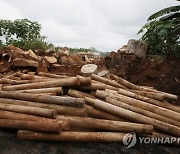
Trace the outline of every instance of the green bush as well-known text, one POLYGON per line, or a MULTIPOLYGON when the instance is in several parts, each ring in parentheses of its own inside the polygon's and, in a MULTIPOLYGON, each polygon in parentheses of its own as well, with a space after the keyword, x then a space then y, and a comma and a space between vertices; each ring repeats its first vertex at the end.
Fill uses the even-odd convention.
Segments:
POLYGON ((143 35, 141 39, 148 43, 149 47, 148 48, 148 53, 151 54, 161 54, 165 55, 168 53, 173 51, 174 53, 179 54, 180 54, 180 6, 174 6, 172 7, 166 8, 157 12, 149 17, 148 19, 148 23, 143 26, 138 33, 138 34, 143 33, 143 35))

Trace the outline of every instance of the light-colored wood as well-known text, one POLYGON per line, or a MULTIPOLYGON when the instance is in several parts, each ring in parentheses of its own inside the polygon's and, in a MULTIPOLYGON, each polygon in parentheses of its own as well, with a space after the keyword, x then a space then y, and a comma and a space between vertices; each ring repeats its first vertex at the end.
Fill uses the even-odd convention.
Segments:
POLYGON ((60 123, 56 122, 44 121, 37 121, 17 120, 1 119, 0 120, 0 128, 6 128, 15 129, 30 130, 34 131, 49 132, 57 133, 61 131, 62 129, 60 123))
POLYGON ((69 89, 68 91, 68 95, 74 97, 81 98, 88 97, 92 98, 96 98, 96 97, 90 94, 80 91, 72 89, 69 89))
POLYGON ((120 132, 134 132, 138 134, 152 134, 153 132, 153 127, 152 125, 138 124, 127 122, 118 121, 106 120, 92 118, 84 117, 67 116, 63 116, 59 115, 57 117, 58 120, 69 120, 71 125, 76 126, 86 127, 91 128, 95 128, 101 130, 117 131, 120 132))
POLYGON ((143 96, 140 95, 129 91, 124 89, 119 89, 118 93, 122 95, 123 95, 134 98, 140 100, 145 101, 143 102, 148 102, 148 103, 156 105, 161 107, 166 108, 173 111, 178 112, 176 111, 180 110, 180 107, 176 106, 166 102, 162 102, 154 99, 143 96))
POLYGON ((108 85, 119 88, 123 88, 125 87, 115 81, 107 79, 108 78, 104 78, 94 74, 93 75, 92 73, 91 78, 97 81, 99 81, 108 85))
POLYGON ((4 98, 0 98, 0 103, 19 105, 26 106, 34 107, 43 108, 52 109, 56 110, 58 114, 64 115, 81 116, 87 116, 87 108, 85 107, 79 108, 81 107, 75 107, 60 105, 51 104, 47 104, 35 102, 26 101, 20 100, 8 99, 4 98))
POLYGON ((156 100, 163 101, 164 99, 164 94, 152 92, 139 90, 129 90, 137 94, 141 94, 140 95, 148 97, 156 100))
POLYGON ((97 96, 104 99, 107 97, 109 97, 120 101, 128 104, 134 106, 141 108, 145 110, 147 110, 151 112, 153 112, 166 117, 173 119, 177 121, 180 121, 180 113, 174 111, 152 104, 139 100, 132 98, 119 94, 112 94, 112 93, 110 94, 104 91, 97 90, 96 93, 97 96))
POLYGON ((58 95, 59 95, 63 94, 63 90, 62 87, 55 87, 53 88, 44 88, 36 89, 22 90, 16 90, 16 92, 31 93, 37 94, 42 93, 54 93, 58 95))
POLYGON ((19 85, 9 86, 5 86, 1 89, 4 90, 9 91, 13 90, 17 90, 32 89, 45 88, 58 87, 67 86, 65 87, 72 86, 76 86, 80 85, 80 82, 78 78, 74 77, 67 77, 69 78, 55 79, 57 80, 47 81, 35 83, 25 84, 19 85))
POLYGON ((18 105, 6 104, 2 104, 1 102, 0 106, 0 110, 10 111, 14 112, 27 114, 39 116, 50 118, 56 118, 57 114, 57 111, 53 109, 49 109, 34 107, 24 106, 18 105))
POLYGON ((121 117, 134 122, 147 124, 152 125, 157 130, 159 130, 175 136, 180 136, 180 128, 176 126, 151 118, 138 113, 136 113, 132 111, 127 110, 117 106, 110 104, 106 102, 102 101, 96 99, 86 98, 86 101, 89 100, 93 102, 93 107, 103 110, 110 113, 121 117))
POLYGON ((124 134, 125 133, 109 132, 83 132, 65 131, 60 132, 62 133, 56 134, 45 133, 35 132, 29 131, 19 130, 17 134, 17 138, 22 139, 33 140, 50 141, 60 141, 77 142, 122 142, 124 134))
MULTIPOLYGON (((111 78, 117 80, 115 81, 119 81, 117 82, 124 86, 130 89, 140 89, 140 87, 122 78, 114 75, 115 74, 111 74, 110 76, 111 78)), ((120 88, 121 88, 121 87, 120 86, 120 88)))
POLYGON ((117 100, 106 97, 105 101, 109 103, 123 108, 137 113, 150 117, 154 119, 156 119, 160 121, 161 121, 174 125, 178 127, 180 127, 180 122, 178 121, 176 121, 172 119, 162 116, 152 112, 150 112, 146 110, 133 106, 130 105, 117 100))
POLYGON ((55 104, 71 106, 78 106, 82 107, 84 104, 84 99, 80 98, 76 98, 60 96, 41 95, 37 94, 33 94, 17 92, 7 91, 0 91, 0 97, 3 98, 7 98, 21 100, 31 101, 44 103, 51 104, 55 104))
POLYGON ((113 120, 120 121, 127 121, 125 120, 124 119, 114 115, 107 112, 105 112, 101 110, 93 108, 92 106, 86 105, 88 112, 88 117, 91 117, 101 119, 113 120))
POLYGON ((6 111, 0 110, 0 119, 18 120, 31 121, 38 121, 51 122, 55 122, 60 124, 62 128, 62 130, 69 130, 70 128, 70 121, 68 120, 64 120, 62 121, 54 119, 47 118, 36 116, 25 114, 13 112, 6 111))

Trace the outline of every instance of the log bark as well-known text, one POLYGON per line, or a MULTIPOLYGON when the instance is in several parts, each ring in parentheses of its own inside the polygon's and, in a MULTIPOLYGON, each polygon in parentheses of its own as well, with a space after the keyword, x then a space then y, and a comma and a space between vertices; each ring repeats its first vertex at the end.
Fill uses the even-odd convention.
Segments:
POLYGON ((44 133, 28 131, 19 130, 17 134, 17 138, 22 139, 33 140, 50 141, 60 141, 77 142, 122 142, 124 134, 125 133, 107 132, 83 132, 65 131, 60 132, 62 133, 56 134, 44 133))
POLYGON ((124 119, 109 113, 103 111, 98 109, 93 108, 92 106, 86 105, 88 112, 88 116, 91 117, 101 119, 113 120, 118 121, 126 121, 128 120, 124 120, 124 119))
POLYGON ((152 134, 153 132, 153 127, 152 125, 138 124, 127 122, 116 121, 108 120, 97 119, 93 118, 83 117, 65 116, 61 116, 59 115, 58 114, 57 119, 64 121, 62 120, 69 120, 71 125, 74 126, 78 126, 91 128, 95 128, 101 130, 117 131, 120 132, 134 132, 138 134, 152 134))
POLYGON ((51 81, 47 81, 35 83, 27 84, 18 85, 10 86, 5 86, 1 89, 4 90, 8 91, 17 90, 32 89, 47 88, 55 87, 59 87, 66 86, 64 87, 72 86, 76 86, 80 85, 80 82, 78 78, 74 77, 70 77, 68 78, 58 79, 51 81))
MULTIPOLYGON (((161 102, 147 97, 143 96, 140 95, 129 91, 124 89, 119 89, 118 93, 126 96, 134 98, 140 100, 153 104, 161 107, 166 108, 168 109, 176 112, 177 110, 177 108, 179 108, 180 111, 180 108, 178 107, 169 103, 165 102, 161 102)), ((158 97, 158 94, 157 95, 158 97)))
POLYGON ((29 93, 37 94, 44 93, 54 93, 58 95, 59 95, 63 94, 63 90, 62 87, 56 87, 54 88, 44 88, 36 89, 22 90, 16 90, 16 92, 29 93))
POLYGON ((82 98, 87 97, 94 98, 96 97, 92 95, 84 92, 78 91, 73 89, 69 89, 68 91, 68 95, 73 97, 82 98))
POLYGON ((27 101, 17 100, 12 99, 0 98, 0 103, 3 104, 1 103, 10 104, 18 105, 27 106, 34 107, 43 108, 52 109, 56 110, 58 114, 64 115, 79 116, 87 116, 87 108, 85 107, 82 108, 78 107, 65 106, 61 105, 49 104, 40 103, 27 101))
POLYGON ((6 98, 22 100, 38 102, 50 104, 55 104, 71 106, 78 106, 82 107, 84 104, 84 99, 80 98, 65 97, 55 96, 50 96, 34 94, 24 93, 8 91, 0 91, 0 97, 2 98, 6 98))
POLYGON ((137 94, 147 97, 157 100, 162 101, 164 100, 164 95, 159 93, 145 91, 135 90, 129 90, 137 94))
POLYGON ((61 131, 61 126, 58 122, 42 121, 31 121, 17 120, 1 119, 0 120, 0 128, 6 128, 15 129, 30 130, 35 131, 48 132, 57 133, 61 131))
POLYGON ((89 77, 85 77, 78 75, 75 77, 78 78, 80 85, 90 85, 91 83, 91 78, 89 77))
POLYGON ((60 124, 62 128, 62 130, 69 130, 70 128, 70 121, 68 120, 64 120, 62 121, 54 119, 47 118, 36 116, 25 114, 13 112, 6 111, 0 110, 0 119, 18 120, 31 121, 38 121, 51 122, 55 122, 60 124))
POLYGON ((65 78, 69 76, 61 75, 60 75, 48 73, 39 72, 38 75, 46 77, 55 78, 65 78))
POLYGON ((3 110, 10 111, 14 112, 27 114, 39 116, 44 117, 52 118, 56 118, 57 114, 56 110, 50 109, 40 108, 34 107, 24 106, 18 105, 4 104, 0 104, 0 109, 3 110))
POLYGON ((89 100, 93 102, 93 107, 103 110, 110 113, 135 122, 140 123, 148 124, 153 125, 154 128, 158 130, 162 131, 175 136, 180 136, 180 128, 170 124, 164 122, 158 121, 160 120, 153 119, 149 117, 145 116, 144 115, 133 112, 111 104, 107 103, 106 102, 95 99, 86 98, 86 100, 89 100))
POLYGON ((178 127, 180 127, 180 122, 174 120, 157 114, 156 113, 150 112, 146 110, 144 110, 140 108, 133 106, 130 105, 116 100, 106 97, 105 101, 109 103, 123 108, 137 113, 142 114, 151 118, 156 119, 160 121, 161 121, 174 125, 178 127))
POLYGON ((125 87, 115 81, 110 80, 96 75, 94 73, 93 75, 92 73, 91 78, 97 81, 99 81, 106 84, 111 86, 120 88, 124 88, 125 87))
POLYGON ((97 89, 101 90, 105 90, 106 86, 105 84, 99 83, 92 83, 88 86, 78 86, 77 89, 88 90, 99 90, 97 89))
MULTIPOLYGON (((137 90, 138 89, 139 91, 140 87, 136 85, 135 85, 128 81, 120 77, 116 76, 113 74, 110 75, 111 78, 116 80, 117 81, 122 85, 130 89, 134 89, 137 90)), ((120 88, 121 88, 121 87, 120 86, 120 88)))
POLYGON ((156 89, 147 88, 143 87, 143 88, 140 89, 142 90, 146 90, 146 91, 159 93, 164 95, 164 97, 168 99, 177 100, 178 98, 178 96, 173 94, 168 93, 156 90, 156 89))
POLYGON ((122 95, 118 94, 116 95, 112 94, 108 94, 108 93, 103 91, 97 90, 97 92, 96 93, 98 97, 105 99, 107 97, 108 97, 121 101, 130 105, 138 107, 142 109, 147 110, 151 112, 156 113, 163 116, 176 120, 176 121, 180 121, 180 113, 174 111, 161 107, 142 101, 132 98, 122 95))

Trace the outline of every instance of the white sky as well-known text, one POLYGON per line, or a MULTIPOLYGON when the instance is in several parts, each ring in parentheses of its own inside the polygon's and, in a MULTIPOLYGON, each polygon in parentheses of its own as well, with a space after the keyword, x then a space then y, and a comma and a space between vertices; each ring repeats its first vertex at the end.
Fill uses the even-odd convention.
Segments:
POLYGON ((126 44, 128 40, 132 38, 139 39, 140 36, 135 35, 141 27, 145 24, 148 17, 155 12, 166 7, 174 5, 179 5, 179 2, 172 0, 0 0, 0 19, 12 19, 10 20, 25 18, 35 21, 39 22, 42 26, 42 34, 48 37, 47 41, 63 47, 63 46, 74 47, 86 47, 84 48, 94 47, 99 50, 103 51, 107 51, 116 50, 126 44))

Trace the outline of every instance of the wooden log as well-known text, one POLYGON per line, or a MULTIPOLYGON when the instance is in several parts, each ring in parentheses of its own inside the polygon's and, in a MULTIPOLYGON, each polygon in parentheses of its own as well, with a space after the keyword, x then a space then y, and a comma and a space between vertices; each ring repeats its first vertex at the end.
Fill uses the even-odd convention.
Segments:
POLYGON ((20 113, 13 112, 2 110, 0 110, 0 119, 4 119, 17 120, 32 121, 56 121, 57 123, 57 120, 55 119, 53 119, 42 117, 32 115, 20 113))
POLYGON ((91 78, 89 77, 85 77, 78 75, 75 77, 78 78, 80 85, 90 85, 91 83, 91 78))
POLYGON ((73 89, 69 89, 68 91, 68 95, 73 97, 82 98, 87 97, 94 98, 96 97, 92 95, 84 92, 78 91, 73 89))
POLYGON ((0 120, 0 128, 6 128, 15 129, 30 130, 35 131, 48 132, 57 133, 61 131, 61 126, 58 122, 42 121, 31 121, 17 120, 1 119, 0 120))
POLYGON ((55 78, 65 78, 69 76, 61 75, 53 74, 49 73, 39 72, 38 75, 46 77, 55 78))
POLYGON ((26 84, 19 85, 9 86, 5 86, 1 89, 4 90, 9 91, 13 90, 17 90, 32 89, 44 88, 59 87, 66 86, 64 87, 72 86, 76 86, 80 85, 80 82, 78 78, 74 77, 68 77, 70 78, 56 79, 58 80, 48 81, 40 82, 36 83, 26 84))
POLYGON ((111 90, 118 91, 119 89, 120 88, 116 87, 100 82, 95 80, 92 80, 92 83, 100 84, 104 84, 105 85, 105 89, 110 89, 111 90))
MULTIPOLYGON (((134 89, 137 90, 138 89, 139 91, 140 87, 136 85, 135 85, 128 81, 120 77, 118 77, 113 74, 110 75, 111 78, 116 80, 117 81, 122 85, 130 89, 134 89)), ((121 88, 120 86, 119 88, 121 88)))
POLYGON ((97 96, 106 99, 104 98, 108 97, 121 101, 130 105, 138 107, 148 111, 153 112, 166 117, 173 119, 177 121, 180 121, 180 113, 174 111, 161 107, 142 101, 132 98, 122 95, 118 94, 117 95, 111 94, 106 93, 108 92, 97 90, 96 95, 97 93, 97 96))
POLYGON ((111 86, 120 88, 124 88, 125 87, 115 81, 104 78, 94 74, 93 75, 92 73, 91 78, 97 81, 99 81, 111 86))
POLYGON ((23 80, 48 80, 52 78, 50 78, 44 77, 35 75, 27 74, 23 74, 23 73, 20 75, 18 76, 23 80))
POLYGON ((97 89, 101 90, 105 90, 106 86, 105 84, 99 83, 92 83, 88 86, 78 86, 77 89, 86 90, 99 90, 97 89))
POLYGON ((129 90, 137 94, 151 98, 156 100, 163 101, 164 99, 164 94, 152 92, 137 90, 129 90))
POLYGON ((13 112, 6 111, 0 110, 0 119, 4 119, 17 120, 32 121, 40 121, 51 122, 55 122, 60 124, 62 128, 62 130, 69 130, 70 128, 70 121, 68 120, 64 120, 62 121, 54 119, 47 118, 36 116, 25 114, 13 112))
POLYGON ((14 80, 6 78, 1 78, 0 80, 0 84, 10 84, 15 85, 19 84, 32 83, 32 81, 26 80, 14 80))
POLYGON ((143 87, 143 89, 141 86, 141 90, 145 90, 151 92, 156 92, 164 95, 164 97, 168 99, 177 100, 178 98, 178 96, 173 94, 168 93, 156 90, 156 89, 147 88, 143 87))
POLYGON ((103 111, 98 109, 93 108, 92 106, 86 105, 86 106, 88 110, 88 117, 91 117, 101 119, 113 120, 118 121, 126 121, 128 120, 124 120, 124 119, 109 113, 103 111))
POLYGON ((62 133, 56 134, 45 133, 35 132, 29 131, 19 130, 17 134, 17 138, 20 139, 34 140, 49 141, 60 141, 77 142, 122 142, 124 134, 125 133, 109 132, 83 132, 65 131, 60 132, 62 133))
POLYGON ((0 103, 3 104, 1 103, 10 104, 18 105, 27 106, 34 107, 43 108, 52 109, 56 110, 58 114, 64 115, 79 116, 87 116, 87 109, 86 107, 80 108, 68 106, 61 105, 49 104, 40 103, 27 101, 17 100, 12 99, 0 98, 0 103))
POLYGON ((180 110, 180 108, 180 107, 176 106, 166 102, 161 102, 147 97, 143 96, 140 95, 129 91, 124 89, 119 89, 118 93, 126 96, 134 98, 140 100, 156 105, 161 107, 166 108, 168 109, 176 112, 180 110), (177 109, 178 107, 179 109, 177 109))
POLYGON ((23 113, 27 114, 40 116, 45 117, 52 118, 56 118, 57 114, 56 110, 50 109, 41 108, 25 106, 18 105, 4 104, 0 104, 0 109, 3 110, 15 112, 19 113, 23 113))
POLYGON ((102 101, 96 99, 86 98, 86 100, 93 102, 93 107, 103 110, 110 113, 121 117, 129 120, 134 122, 148 124, 153 125, 153 127, 157 130, 159 130, 175 136, 180 136, 180 128, 176 126, 170 124, 145 116, 141 114, 136 113, 122 108, 102 101))
POLYGON ((153 127, 151 125, 139 124, 132 123, 128 122, 117 121, 107 120, 98 119, 85 117, 81 117, 67 116, 62 116, 58 115, 57 118, 58 119, 63 121, 64 120, 69 120, 71 125, 74 126, 86 127, 91 128, 95 128, 101 130, 117 131, 122 132, 134 132, 140 134, 152 134, 153 132, 153 127))
POLYGON ((22 100, 38 102, 50 104, 55 104, 71 106, 76 106, 81 107, 83 106, 85 101, 83 100, 85 99, 79 98, 66 97, 58 96, 50 96, 34 94, 24 93, 8 91, 0 91, 0 97, 2 98, 6 98, 22 100))
POLYGON ((29 93, 39 94, 42 93, 54 93, 58 95, 59 95, 63 94, 63 90, 62 87, 55 87, 53 88, 44 88, 36 89, 22 90, 16 90, 16 92, 29 93))
POLYGON ((106 97, 105 101, 109 103, 123 108, 137 113, 142 114, 146 116, 150 117, 154 119, 158 119, 157 120, 161 121, 174 125, 178 127, 180 127, 180 122, 174 120, 157 114, 156 113, 150 112, 146 110, 144 110, 140 108, 133 106, 130 105, 122 102, 118 101, 117 100, 106 97))

